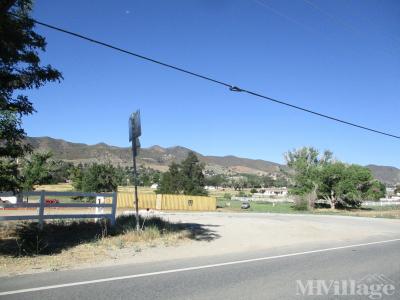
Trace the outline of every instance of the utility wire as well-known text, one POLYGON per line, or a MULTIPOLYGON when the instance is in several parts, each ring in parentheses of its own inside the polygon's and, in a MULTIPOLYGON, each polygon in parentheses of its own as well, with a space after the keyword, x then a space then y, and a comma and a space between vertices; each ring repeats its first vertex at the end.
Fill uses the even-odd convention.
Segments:
MULTIPOLYGON (((241 92, 273 102, 279 104, 328 119, 334 121, 351 126, 379 134, 398 139, 400 139, 400 136, 367 127, 340 119, 324 114, 315 111, 266 96, 249 90, 243 89, 231 84, 194 72, 169 64, 129 51, 95 39, 73 32, 30 18, 34 23, 81 39, 106 47, 141 59, 152 62, 165 67, 178 71, 227 87, 232 91, 237 92, 241 92)), ((9 14, 17 18, 21 18, 19 15, 9 12, 9 14)))
MULTIPOLYGON (((321 8, 321 7, 314 3, 310 0, 303 0, 305 3, 321 14, 327 17, 336 23, 340 25, 348 31, 354 34, 359 35, 362 30, 357 29, 354 25, 342 18, 336 16, 321 8)), ((381 50, 387 54, 391 55, 395 55, 397 57, 398 52, 394 52, 392 49, 386 48, 381 48, 381 50)), ((379 34, 382 35, 382 33, 376 30, 375 27, 371 27, 379 34)), ((400 39, 396 36, 393 37, 398 41, 400 39)), ((385 32, 386 36, 389 37, 388 33, 385 32)))

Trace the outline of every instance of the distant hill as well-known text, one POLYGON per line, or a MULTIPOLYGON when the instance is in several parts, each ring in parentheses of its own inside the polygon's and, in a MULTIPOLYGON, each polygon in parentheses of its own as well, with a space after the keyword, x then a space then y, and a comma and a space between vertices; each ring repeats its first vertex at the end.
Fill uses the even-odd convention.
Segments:
MULTIPOLYGON (((51 151, 56 159, 77 163, 105 162, 109 161, 114 164, 118 164, 124 166, 132 164, 131 148, 116 147, 102 143, 91 145, 68 142, 64 140, 47 137, 29 137, 28 142, 32 145, 35 150, 47 151, 51 151)), ((212 171, 217 174, 228 173, 239 173, 262 174, 279 173, 282 166, 276 163, 262 160, 256 160, 231 156, 217 157, 219 156, 203 156, 202 154, 195 152, 201 162, 205 163, 207 169, 212 171)), ((139 153, 138 158, 138 164, 162 171, 167 170, 169 165, 173 162, 179 162, 183 160, 191 150, 187 148, 179 146, 164 148, 158 145, 147 148, 142 148, 139 153)))
POLYGON ((400 169, 394 167, 388 166, 369 165, 365 166, 370 169, 374 176, 376 178, 385 183, 392 185, 399 184, 400 182, 400 169))
MULTIPOLYGON (((107 162, 108 161, 116 165, 127 166, 132 164, 131 148, 116 147, 102 143, 91 145, 68 142, 64 140, 47 137, 31 137, 27 140, 35 149, 52 152, 55 159, 59 159, 75 163, 107 162)), ((205 163, 206 169, 217 174, 235 174, 239 173, 258 174, 279 174, 284 166, 274 162, 244 158, 233 156, 205 156, 199 153, 195 152, 201 161, 205 163)), ((172 162, 179 162, 183 160, 191 150, 184 147, 178 146, 166 148, 157 145, 147 148, 142 148, 139 153, 138 160, 138 164, 162 171, 166 171, 172 162)), ((394 167, 386 166, 368 165, 367 167, 371 170, 375 178, 387 184, 393 185, 400 182, 400 170, 394 167)))

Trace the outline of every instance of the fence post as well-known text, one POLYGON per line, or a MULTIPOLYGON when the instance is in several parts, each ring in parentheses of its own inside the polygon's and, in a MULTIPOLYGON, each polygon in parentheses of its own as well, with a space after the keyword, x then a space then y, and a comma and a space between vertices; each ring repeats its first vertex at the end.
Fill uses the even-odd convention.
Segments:
MULTIPOLYGON (((105 202, 105 198, 102 196, 96 196, 96 204, 104 204, 105 202)), ((104 212, 104 208, 96 206, 95 209, 95 214, 103 214, 104 212)), ((99 218, 95 218, 95 222, 98 222, 99 218)))
POLYGON ((40 202, 38 218, 39 221, 38 226, 41 231, 43 228, 43 224, 44 220, 43 220, 45 204, 45 192, 46 191, 42 190, 40 196, 40 202))
POLYGON ((113 226, 115 225, 116 216, 117 200, 117 192, 115 192, 113 193, 112 202, 111 217, 110 221, 112 227, 113 226))

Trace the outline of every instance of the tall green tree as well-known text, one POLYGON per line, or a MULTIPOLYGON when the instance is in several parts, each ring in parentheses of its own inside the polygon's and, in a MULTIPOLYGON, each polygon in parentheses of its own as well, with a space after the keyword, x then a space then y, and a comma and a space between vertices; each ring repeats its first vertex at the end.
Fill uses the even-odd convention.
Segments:
POLYGON ((124 180, 123 176, 111 163, 101 164, 94 163, 84 168, 80 169, 76 172, 75 181, 74 187, 79 190, 85 192, 108 192, 115 191, 118 185, 122 185, 124 180))
POLYGON ((51 162, 52 166, 51 175, 51 183, 54 184, 65 182, 70 179, 71 179, 71 171, 72 171, 74 167, 73 163, 64 161, 62 160, 55 160, 51 162))
POLYGON ((207 195, 207 191, 204 189, 205 183, 205 177, 203 173, 205 168, 204 164, 201 163, 195 153, 191 151, 188 155, 186 159, 182 161, 181 166, 181 171, 183 182, 183 190, 184 194, 189 195, 207 195))
POLYGON ((225 176, 221 174, 216 174, 218 175, 213 175, 206 177, 205 178, 205 184, 209 186, 217 187, 224 186, 227 182, 227 180, 225 176))
POLYGON ((52 176, 54 164, 49 159, 53 156, 49 151, 44 153, 33 153, 29 158, 25 158, 22 164, 21 177, 22 175, 22 187, 24 191, 29 191, 34 189, 34 185, 47 184, 52 183, 52 176))
POLYGON ((373 180, 368 190, 364 195, 364 199, 367 200, 377 201, 378 200, 381 198, 384 198, 386 194, 386 187, 383 183, 378 181, 379 180, 373 180))
POLYGON ((169 170, 162 175, 159 186, 156 193, 167 194, 180 194, 182 193, 188 195, 207 195, 207 191, 204 189, 205 183, 204 170, 204 166, 198 159, 194 152, 189 152, 187 158, 180 163, 181 164, 174 163, 170 165, 169 170))
POLYGON ((304 195, 313 191, 318 188, 319 180, 319 172, 322 167, 332 162, 332 152, 326 150, 321 156, 318 150, 312 147, 304 147, 299 149, 287 152, 285 155, 285 159, 288 167, 292 170, 292 175, 293 185, 291 189, 291 193, 295 195, 304 195))
POLYGON ((183 186, 184 186, 183 181, 181 170, 181 166, 180 165, 176 163, 172 163, 170 166, 168 171, 163 174, 162 174, 160 182, 158 188, 156 192, 160 194, 178 194, 182 193, 184 189, 183 186))
POLYGON ((29 17, 32 7, 32 0, 18 0, 14 1, 2 1, 0 8, 0 128, 0 175, 0 190, 10 190, 17 191, 21 186, 17 159, 24 156, 31 148, 23 140, 27 136, 22 127, 22 117, 36 112, 32 103, 23 91, 40 87, 49 82, 62 80, 61 73, 49 65, 45 66, 40 65, 39 51, 45 51, 46 45, 45 38, 33 31, 34 23, 29 17), (7 12, 17 15, 12 15, 7 12))
POLYGON ((332 152, 326 151, 320 156, 318 150, 311 148, 302 148, 286 154, 286 159, 288 163, 288 167, 292 169, 292 176, 293 184, 290 190, 291 193, 306 198, 310 195, 314 194, 317 198, 327 200, 332 209, 343 207, 359 207, 363 200, 376 200, 384 196, 384 185, 373 178, 371 171, 367 168, 356 165, 350 165, 337 161, 332 161, 332 152))
POLYGON ((73 188, 77 191, 81 191, 82 189, 82 181, 84 169, 84 167, 80 162, 79 164, 74 166, 70 169, 70 173, 69 178, 71 179, 73 188))
POLYGON ((235 191, 237 190, 241 191, 242 189, 247 188, 248 184, 248 180, 247 177, 241 176, 237 177, 235 177, 231 179, 231 185, 234 189, 235 191))
POLYGON ((263 187, 268 188, 270 187, 274 187, 275 186, 275 182, 274 178, 273 178, 270 176, 267 175, 262 177, 263 187))
POLYGON ((326 166, 320 171, 320 183, 318 191, 318 195, 323 198, 328 200, 331 204, 331 208, 342 207, 359 207, 363 200, 377 200, 384 196, 385 186, 381 183, 373 178, 371 171, 364 167, 357 165, 347 165, 340 162, 336 162, 326 166))

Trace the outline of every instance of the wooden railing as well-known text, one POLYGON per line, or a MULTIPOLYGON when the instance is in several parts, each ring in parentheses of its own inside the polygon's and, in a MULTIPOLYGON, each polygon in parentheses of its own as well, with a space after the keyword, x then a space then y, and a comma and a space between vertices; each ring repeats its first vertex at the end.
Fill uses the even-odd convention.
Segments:
MULTIPOLYGON (((107 193, 93 193, 71 192, 62 192, 40 191, 35 191, 31 192, 24 192, 20 197, 40 196, 39 203, 18 202, 14 204, 1 204, 1 207, 6 208, 38 208, 38 214, 28 215, 24 215, 0 216, 0 221, 21 220, 33 220, 37 219, 39 223, 39 228, 43 227, 44 220, 53 219, 70 219, 93 218, 97 219, 100 218, 105 218, 109 219, 112 226, 115 224, 117 201, 117 192, 107 193), (112 202, 107 204, 105 203, 46 203, 46 196, 63 197, 112 197, 112 202), (111 213, 105 214, 106 213, 84 214, 45 214, 45 208, 87 208, 89 207, 100 208, 111 208, 111 213)), ((5 193, 0 193, 0 198, 5 197, 16 196, 12 193, 9 192, 5 193)))

